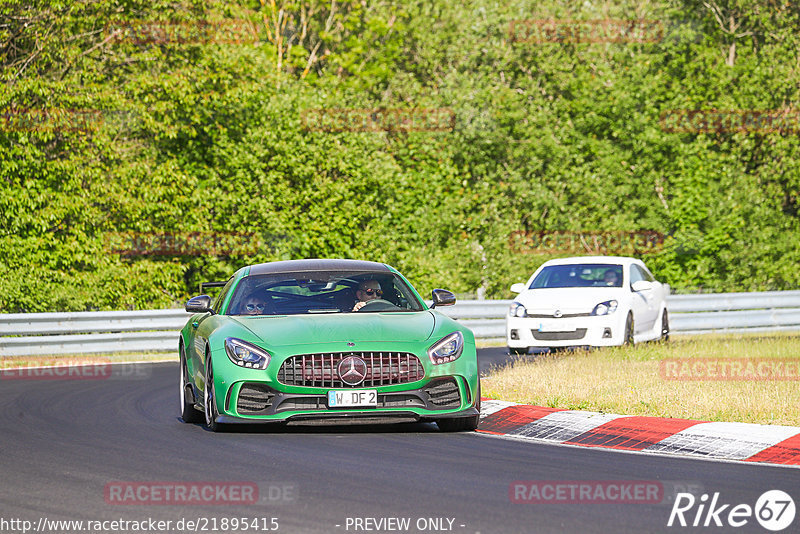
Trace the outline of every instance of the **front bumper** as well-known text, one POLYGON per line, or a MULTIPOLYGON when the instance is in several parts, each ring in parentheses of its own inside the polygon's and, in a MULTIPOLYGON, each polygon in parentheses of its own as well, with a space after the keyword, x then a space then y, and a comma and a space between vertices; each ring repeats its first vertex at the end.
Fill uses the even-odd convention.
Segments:
MULTIPOLYGON (((320 415, 346 418, 358 413, 378 414, 389 417, 406 411, 421 417, 432 415, 439 417, 444 414, 465 410, 476 402, 465 380, 459 377, 433 377, 422 381, 422 385, 404 384, 405 388, 398 386, 368 388, 377 390, 377 406, 373 408, 328 408, 327 390, 319 388, 307 388, 301 392, 287 392, 273 386, 269 383, 249 380, 236 382, 227 390, 224 408, 220 413, 248 419, 271 419, 288 420, 299 416, 320 415)), ((335 388, 336 391, 347 391, 347 388, 335 388)))
MULTIPOLYGON (((433 366, 426 353, 431 341, 417 342, 393 341, 358 342, 357 350, 342 341, 296 345, 274 348, 264 347, 273 355, 269 365, 263 370, 245 368, 232 362, 221 343, 212 341, 210 358, 213 362, 214 388, 218 422, 263 423, 314 422, 320 424, 332 421, 336 424, 381 422, 426 421, 478 415, 478 370, 476 348, 470 334, 466 337, 461 356, 453 361, 433 366), (378 406, 329 407, 327 394, 331 391, 376 390, 378 406), (344 385, 337 367, 343 357, 360 356, 367 365, 367 373, 362 382, 355 386, 344 385)), ((198 393, 202 399, 202 388, 198 393)))
POLYGON ((538 347, 610 346, 622 345, 624 337, 624 315, 617 310, 614 314, 602 316, 589 316, 561 318, 507 317, 506 326, 506 339, 509 347, 515 348, 538 347))
MULTIPOLYGON (((372 385, 367 381, 355 387, 348 387, 330 381, 330 376, 326 375, 324 387, 318 383, 319 369, 313 386, 289 372, 282 375, 282 361, 273 361, 267 370, 244 369, 233 364, 222 350, 213 354, 214 362, 215 396, 219 422, 256 423, 313 421, 321 423, 334 420, 334 424, 379 422, 430 421, 452 417, 464 417, 477 414, 478 371, 474 345, 466 346, 461 357, 453 362, 432 366, 423 361, 425 371, 418 380, 413 373, 408 374, 413 381, 372 385), (367 389, 377 391, 377 407, 328 407, 328 391, 346 391, 350 389, 360 390, 367 389)), ((308 371, 299 375, 312 374, 308 371)), ((398 365, 396 357, 393 365, 398 365)))
POLYGON ((380 410, 342 411, 336 412, 331 410, 323 413, 299 413, 290 415, 283 419, 273 419, 267 420, 225 415, 217 416, 217 422, 224 424, 249 424, 271 422, 278 424, 289 424, 339 425, 358 424, 362 425, 371 424, 391 424, 421 422, 431 422, 441 419, 467 417, 479 415, 479 410, 473 407, 455 412, 438 413, 435 418, 408 411, 394 411, 388 412, 380 410))

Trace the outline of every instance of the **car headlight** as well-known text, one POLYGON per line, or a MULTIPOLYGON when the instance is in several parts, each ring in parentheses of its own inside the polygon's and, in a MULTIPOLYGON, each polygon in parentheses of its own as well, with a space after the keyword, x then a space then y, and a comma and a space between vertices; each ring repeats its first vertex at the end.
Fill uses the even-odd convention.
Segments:
POLYGON ((509 315, 513 317, 524 317, 527 315, 527 311, 525 307, 521 303, 513 302, 509 309, 509 315))
POLYGON ((607 315, 615 312, 619 303, 615 300, 610 300, 597 304, 592 311, 592 315, 598 316, 607 315))
POLYGON ((271 356, 267 351, 239 339, 233 338, 227 338, 225 341, 225 350, 230 360, 237 365, 243 367, 257 369, 265 369, 270 362, 271 356))
POLYGON ((455 332, 443 338, 431 346, 427 352, 432 363, 435 365, 452 362, 460 356, 463 350, 463 336, 461 332, 455 332))

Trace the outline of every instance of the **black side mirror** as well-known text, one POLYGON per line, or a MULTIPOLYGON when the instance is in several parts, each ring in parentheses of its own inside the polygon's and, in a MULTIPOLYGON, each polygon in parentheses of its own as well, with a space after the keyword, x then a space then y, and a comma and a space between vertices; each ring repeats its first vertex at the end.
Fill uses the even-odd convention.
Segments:
POLYGON ((431 308, 435 308, 437 306, 448 306, 456 304, 456 299, 455 295, 451 292, 443 289, 434 289, 432 292, 433 303, 431 308))
POLYGON ((185 311, 192 313, 198 313, 211 312, 211 297, 207 295, 199 295, 201 296, 196 296, 187 301, 185 305, 185 311))

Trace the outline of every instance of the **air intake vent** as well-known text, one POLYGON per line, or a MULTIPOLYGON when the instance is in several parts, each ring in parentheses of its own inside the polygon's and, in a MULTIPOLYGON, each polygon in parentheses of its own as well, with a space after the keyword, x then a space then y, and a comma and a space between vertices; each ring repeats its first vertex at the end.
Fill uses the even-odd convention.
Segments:
POLYGON ((537 330, 531 330, 533 336, 536 340, 551 341, 574 340, 584 339, 587 329, 585 328, 581 328, 573 331, 559 332, 541 332, 537 330))
POLYGON ((429 396, 429 402, 433 409, 440 409, 457 408, 461 402, 457 383, 453 377, 448 379, 435 381, 428 385, 425 389, 429 396))
POLYGON ((245 383, 240 390, 237 401, 237 409, 239 413, 246 414, 253 414, 263 412, 271 407, 274 395, 268 386, 256 383, 245 383))

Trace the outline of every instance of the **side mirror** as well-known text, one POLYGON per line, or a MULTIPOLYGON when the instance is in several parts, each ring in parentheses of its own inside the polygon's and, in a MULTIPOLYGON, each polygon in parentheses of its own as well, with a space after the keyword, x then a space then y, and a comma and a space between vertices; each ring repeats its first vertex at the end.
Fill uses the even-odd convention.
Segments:
POLYGON ((525 291, 526 287, 524 283, 515 283, 510 286, 510 291, 514 293, 520 293, 524 291, 525 291))
POLYGON ((640 280, 633 283, 631 286, 632 291, 637 292, 644 291, 652 289, 653 283, 645 280, 640 280))
POLYGON ((201 296, 196 296, 187 301, 185 305, 185 311, 192 313, 203 313, 212 311, 211 308, 211 297, 207 295, 199 295, 201 296))
POLYGON ((443 289, 434 289, 432 292, 433 303, 431 308, 435 308, 437 306, 448 306, 456 304, 456 299, 455 295, 451 292, 443 289))

